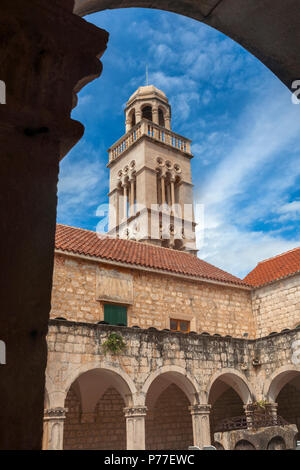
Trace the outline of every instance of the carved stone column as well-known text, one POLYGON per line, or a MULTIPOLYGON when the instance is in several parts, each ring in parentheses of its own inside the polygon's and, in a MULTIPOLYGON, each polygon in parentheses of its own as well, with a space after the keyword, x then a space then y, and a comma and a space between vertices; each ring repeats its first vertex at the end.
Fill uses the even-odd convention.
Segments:
POLYGON ((136 124, 141 121, 142 117, 142 112, 141 110, 137 110, 136 113, 136 124))
POLYGON ((125 121, 125 131, 126 133, 130 131, 128 130, 130 130, 132 126, 131 125, 131 121, 128 117, 125 121))
POLYGON ((135 177, 132 175, 129 180, 130 184, 130 198, 129 205, 130 203, 129 210, 129 215, 132 216, 135 214, 135 188, 134 190, 135 182, 135 177))
POLYGON ((171 200, 172 214, 175 215, 175 176, 172 175, 170 179, 171 193, 171 200))
POLYGON ((128 214, 128 188, 127 183, 124 182, 122 185, 123 189, 123 220, 127 220, 128 214))
POLYGON ((63 450, 63 435, 64 421, 66 416, 67 408, 53 408, 51 409, 46 409, 44 415, 44 423, 43 446, 43 450, 63 450))
POLYGON ((166 129, 171 130, 171 117, 170 115, 166 115, 165 120, 165 125, 166 129))
POLYGON ((147 407, 128 407, 124 409, 126 421, 127 446, 127 450, 145 450, 145 418, 147 411, 147 407))
POLYGON ((272 402, 271 403, 267 403, 265 406, 267 411, 272 418, 274 425, 277 425, 277 415, 278 403, 272 402))
POLYGON ((211 408, 211 405, 205 404, 194 405, 189 407, 192 416, 193 432, 194 443, 193 444, 201 449, 205 446, 211 445, 210 426, 209 416, 211 408))
POLYGON ((152 109, 152 119, 153 123, 157 124, 157 125, 159 124, 159 120, 158 107, 153 106, 152 109))
POLYGON ((1 404, 1 426, 5 432, 0 433, 0 449, 41 449, 42 441, 45 370, 47 357, 46 336, 49 318, 56 219, 57 187, 59 161, 82 136, 84 128, 80 123, 71 119, 69 114, 76 103, 76 93, 88 82, 100 75, 102 67, 99 59, 106 47, 108 34, 73 14, 73 0, 13 0, 0 0, 0 79, 6 84, 6 104, 0 104, 0 166, 1 260, 1 273, 0 294, 1 300, 0 339, 6 343, 7 363, 1 367, 0 400, 1 404))
POLYGON ((253 405, 251 404, 246 404, 248 405, 243 405, 243 407, 245 411, 247 426, 248 429, 251 429, 253 426, 253 422, 254 412, 253 405))
POLYGON ((165 186, 165 182, 166 176, 163 172, 161 175, 161 202, 163 207, 164 207, 166 203, 165 186))

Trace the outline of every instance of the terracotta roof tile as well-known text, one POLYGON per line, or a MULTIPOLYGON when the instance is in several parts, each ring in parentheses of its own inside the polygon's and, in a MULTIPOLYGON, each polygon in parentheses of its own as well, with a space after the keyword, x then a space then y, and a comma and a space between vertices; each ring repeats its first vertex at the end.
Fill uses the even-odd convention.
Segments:
POLYGON ((132 265, 161 270, 179 274, 209 279, 238 285, 247 286, 245 282, 238 278, 202 260, 191 254, 167 248, 160 247, 139 242, 120 239, 115 239, 105 236, 100 236, 95 232, 73 227, 57 224, 55 245, 58 250, 95 257, 105 260, 111 260, 132 265))
POLYGON ((300 247, 291 250, 284 253, 271 258, 265 260, 259 263, 244 279, 244 281, 253 286, 257 287, 285 277, 300 271, 300 247))

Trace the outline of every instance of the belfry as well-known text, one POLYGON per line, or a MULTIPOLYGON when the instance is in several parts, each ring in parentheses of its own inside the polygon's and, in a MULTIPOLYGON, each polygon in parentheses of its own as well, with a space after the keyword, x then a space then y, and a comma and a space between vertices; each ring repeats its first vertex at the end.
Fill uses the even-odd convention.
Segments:
POLYGON ((109 196, 110 207, 109 220, 109 235, 119 238, 135 240, 180 250, 196 254, 195 229, 193 206, 193 187, 191 175, 191 141, 171 131, 171 107, 165 94, 154 86, 140 86, 128 100, 125 110, 125 125, 126 132, 109 150, 110 187, 109 196))

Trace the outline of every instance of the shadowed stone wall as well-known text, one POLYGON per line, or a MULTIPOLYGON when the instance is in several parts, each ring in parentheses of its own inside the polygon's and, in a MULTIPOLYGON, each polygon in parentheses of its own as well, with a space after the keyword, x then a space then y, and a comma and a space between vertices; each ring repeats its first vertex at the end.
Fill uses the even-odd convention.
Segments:
POLYGON ((149 408, 146 419, 146 449, 153 450, 165 449, 186 450, 189 446, 193 444, 192 417, 188 409, 189 405, 189 401, 183 392, 173 383, 159 396, 153 408, 149 408))

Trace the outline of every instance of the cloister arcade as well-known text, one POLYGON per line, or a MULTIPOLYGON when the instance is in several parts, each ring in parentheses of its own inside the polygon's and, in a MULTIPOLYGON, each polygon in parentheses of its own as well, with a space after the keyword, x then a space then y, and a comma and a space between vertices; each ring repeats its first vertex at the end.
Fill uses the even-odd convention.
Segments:
MULTIPOLYGON (((203 427, 198 431, 194 413, 201 409, 203 416, 209 416, 210 437, 205 444, 213 443, 219 449, 224 449, 219 443, 214 441, 214 433, 220 421, 247 414, 247 405, 253 401, 253 392, 238 372, 221 372, 211 383, 208 404, 201 407, 197 403, 200 393, 198 384, 192 383, 183 371, 158 372, 149 376, 145 382, 139 397, 128 376, 121 376, 115 370, 103 369, 99 367, 82 373, 72 383, 66 393, 63 409, 64 416, 61 421, 63 432, 62 442, 54 434, 51 439, 64 449, 123 450, 134 447, 156 450, 168 449, 185 450, 193 443, 197 444, 197 432, 203 433, 203 427), (134 435, 134 427, 138 427, 139 432, 134 435), (132 420, 136 421, 131 427, 132 420)), ((273 406, 278 409, 278 413, 290 423, 295 424, 300 428, 300 371, 290 371, 287 384, 281 386, 273 406)), ((288 446, 282 436, 274 436, 268 443, 267 450, 283 450, 288 446)), ((255 446, 249 441, 241 440, 235 446, 236 450, 255 450, 255 446)), ((271 391, 277 390, 282 373, 276 372, 270 386, 271 391)), ((45 407, 49 406, 48 398, 45 407)), ((299 431, 295 438, 299 437, 299 431)))
MULTIPOLYGON (((218 449, 222 445, 215 441, 216 432, 220 432, 222 421, 244 416, 246 427, 251 429, 253 422, 253 402, 264 401, 274 421, 279 416, 290 425, 300 426, 300 368, 291 364, 287 367, 274 364, 270 375, 264 366, 258 374, 248 366, 245 373, 245 363, 232 365, 232 356, 228 354, 221 363, 216 358, 219 348, 223 347, 222 337, 193 336, 194 345, 198 353, 186 353, 191 340, 189 336, 158 332, 150 340, 144 341, 147 330, 136 331, 125 327, 111 327, 99 325, 95 331, 90 331, 90 326, 71 327, 67 321, 51 320, 50 337, 50 360, 47 372, 47 395, 44 426, 44 448, 71 449, 186 449, 190 445, 202 446, 214 443, 218 449), (121 331, 128 344, 128 351, 120 356, 93 354, 112 329, 121 331), (66 334, 74 336, 71 343, 65 343, 62 350, 60 346, 66 334), (76 358, 72 357, 70 344, 80 352, 76 358), (199 353, 200 347, 210 352, 208 357, 199 353), (138 356, 134 351, 139 337, 140 344, 138 356), (211 366, 210 359, 215 357, 215 364, 211 366), (81 341, 88 333, 88 342, 81 341), (182 355, 178 358, 180 343, 182 355), (149 347, 153 358, 149 358, 149 347), (60 362, 62 355, 66 358, 60 362)), ((284 434, 275 435, 279 426, 274 426, 269 441, 277 437, 270 445, 270 449, 280 447, 278 443, 282 438, 289 449, 291 445, 290 438, 286 439, 284 434)), ((248 348, 246 360, 251 362, 251 343, 247 345, 244 340, 233 340, 241 355, 248 348)), ((236 442, 237 448, 245 449, 257 445, 236 442)), ((268 356, 267 339, 265 352, 268 356)), ((299 329, 294 334, 299 335, 299 329)))

